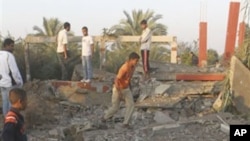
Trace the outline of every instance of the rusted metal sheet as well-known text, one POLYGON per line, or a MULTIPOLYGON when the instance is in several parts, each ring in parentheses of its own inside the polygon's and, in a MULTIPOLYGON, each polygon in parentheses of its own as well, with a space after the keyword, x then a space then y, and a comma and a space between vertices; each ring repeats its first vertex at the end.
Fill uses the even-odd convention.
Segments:
POLYGON ((220 81, 224 80, 225 76, 225 74, 217 73, 212 73, 214 74, 208 73, 197 73, 193 74, 187 73, 180 73, 176 74, 176 80, 181 80, 196 81, 220 81))

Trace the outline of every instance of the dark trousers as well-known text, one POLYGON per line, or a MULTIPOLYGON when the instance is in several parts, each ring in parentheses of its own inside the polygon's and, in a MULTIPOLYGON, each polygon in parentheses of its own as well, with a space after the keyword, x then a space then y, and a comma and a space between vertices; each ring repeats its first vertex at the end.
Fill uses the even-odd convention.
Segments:
POLYGON ((64 57, 64 53, 57 53, 58 60, 61 67, 61 80, 68 80, 69 79, 68 76, 67 61, 69 59, 65 59, 64 57))
POLYGON ((142 59, 143 69, 145 74, 149 74, 149 68, 150 70, 149 61, 149 50, 141 50, 141 55, 142 59))

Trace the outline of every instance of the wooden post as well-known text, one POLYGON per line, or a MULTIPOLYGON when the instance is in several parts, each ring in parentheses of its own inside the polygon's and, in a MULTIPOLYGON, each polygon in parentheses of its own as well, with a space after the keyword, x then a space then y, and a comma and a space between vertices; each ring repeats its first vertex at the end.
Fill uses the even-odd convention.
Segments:
POLYGON ((202 65, 202 67, 206 66, 207 58, 207 22, 200 22, 199 38, 199 64, 200 68, 202 65))
POLYGON ((26 73, 26 81, 30 81, 31 79, 30 71, 29 56, 29 43, 27 43, 25 44, 25 48, 24 55, 25 59, 26 73))
POLYGON ((172 42, 171 43, 171 58, 170 62, 173 63, 175 63, 176 65, 177 61, 177 48, 178 44, 177 46, 177 41, 176 37, 174 37, 174 41, 172 42))
POLYGON ((239 14, 240 2, 230 2, 229 16, 228 21, 227 29, 226 42, 224 54, 224 61, 228 63, 234 53, 236 38, 237 29, 238 21, 239 14))
POLYGON ((105 50, 106 52, 105 43, 105 37, 102 37, 99 43, 100 43, 100 66, 99 68, 101 71, 104 64, 105 58, 105 50))

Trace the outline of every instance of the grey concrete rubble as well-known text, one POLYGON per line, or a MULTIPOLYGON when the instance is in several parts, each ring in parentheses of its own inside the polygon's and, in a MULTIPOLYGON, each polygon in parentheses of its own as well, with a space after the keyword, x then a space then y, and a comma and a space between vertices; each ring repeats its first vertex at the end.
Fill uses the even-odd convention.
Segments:
MULTIPOLYGON (((121 102, 120 110, 108 121, 102 123, 101 119, 107 109, 111 104, 111 91, 103 92, 99 89, 92 90, 85 88, 80 88, 75 83, 83 75, 78 73, 81 69, 77 65, 73 79, 75 79, 74 85, 64 85, 55 87, 51 85, 53 80, 43 81, 36 80, 26 83, 24 87, 27 90, 29 102, 27 110, 24 113, 27 125, 27 130, 29 141, 124 141, 195 141, 228 141, 229 124, 249 124, 250 120, 230 113, 221 112, 217 113, 213 108, 215 102, 222 89, 222 82, 188 81, 166 81, 166 74, 163 78, 161 74, 180 72, 200 72, 200 68, 180 65, 152 62, 151 79, 147 81, 142 81, 142 69, 140 65, 137 69, 131 81, 131 90, 133 94, 135 102, 135 110, 130 121, 131 129, 122 128, 121 124, 124 119, 125 107, 124 102, 121 102)), ((108 73, 100 70, 94 70, 95 77, 91 85, 96 86, 105 83, 111 88, 115 74, 108 73)), ((208 68, 203 70, 209 72, 216 72, 221 70, 208 68)))

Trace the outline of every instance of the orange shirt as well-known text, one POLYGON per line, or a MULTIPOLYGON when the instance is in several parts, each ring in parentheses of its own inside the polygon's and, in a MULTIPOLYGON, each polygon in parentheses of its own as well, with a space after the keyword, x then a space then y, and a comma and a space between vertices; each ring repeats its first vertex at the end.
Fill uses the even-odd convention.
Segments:
POLYGON ((121 89, 125 89, 129 87, 130 80, 133 74, 135 68, 134 66, 130 66, 128 62, 128 61, 124 63, 119 70, 117 75, 116 78, 115 83, 116 87, 120 88, 121 89))

